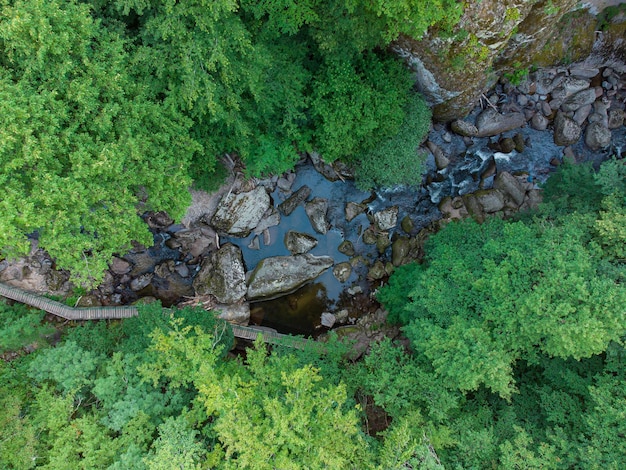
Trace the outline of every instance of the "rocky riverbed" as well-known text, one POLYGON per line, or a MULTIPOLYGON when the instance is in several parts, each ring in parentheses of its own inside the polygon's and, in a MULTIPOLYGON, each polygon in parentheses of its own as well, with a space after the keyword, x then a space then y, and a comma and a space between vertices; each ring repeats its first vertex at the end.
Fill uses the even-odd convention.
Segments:
MULTIPOLYGON (((213 194, 193 191, 193 202, 182 222, 177 224, 164 213, 147 213, 143 217, 154 233, 154 247, 139 246, 113 259, 102 285, 78 299, 78 306, 127 304, 146 298, 159 298, 164 305, 193 303, 221 311, 224 318, 239 324, 255 323, 270 326, 285 332, 311 334, 344 325, 343 332, 368 337, 376 334, 370 324, 385 320, 370 294, 398 266, 421 257, 424 238, 447 220, 471 216, 479 220, 492 216, 507 216, 536 205, 542 197, 538 186, 563 160, 598 162, 613 155, 625 157, 626 70, 615 65, 584 64, 536 71, 518 86, 500 82, 465 119, 434 126, 420 151, 428 153, 427 169, 418 188, 396 187, 363 193, 352 184, 349 167, 327 164, 316 154, 305 156, 294 172, 265 179, 245 179, 241 173, 233 174, 221 189, 213 194)), ((0 280, 35 291, 61 294, 70 290, 66 274, 53 269, 53 263, 35 244, 31 256, 15 262, 0 262, 0 280)))

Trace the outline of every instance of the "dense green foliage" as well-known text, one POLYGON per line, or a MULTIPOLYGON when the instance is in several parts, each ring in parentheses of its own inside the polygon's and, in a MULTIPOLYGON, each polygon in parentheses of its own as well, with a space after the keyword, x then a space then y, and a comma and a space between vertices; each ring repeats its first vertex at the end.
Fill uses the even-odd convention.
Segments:
POLYGON ((56 347, 45 347, 48 331, 41 324, 41 316, 20 306, 0 308, 0 335, 3 351, 18 355, 0 367, 0 465, 4 468, 69 468, 156 469, 173 467, 230 469, 299 468, 365 469, 522 468, 623 468, 626 464, 624 413, 626 409, 625 295, 626 261, 621 254, 626 242, 619 217, 626 201, 624 161, 612 160, 595 173, 590 166, 565 166, 546 187, 545 203, 537 212, 520 216, 519 220, 451 223, 429 241, 426 263, 400 267, 380 294, 393 320, 402 322, 413 352, 387 339, 375 345, 363 360, 353 363, 347 359, 349 348, 332 336, 321 355, 319 349, 293 350, 275 347, 270 353, 260 341, 241 358, 226 354, 233 340, 228 327, 203 310, 187 309, 164 312, 158 304, 143 306, 139 317, 113 323, 97 322, 68 329, 56 347))
POLYGON ((6 193, 0 202, 0 251, 10 256, 28 252, 27 234, 37 233, 39 245, 51 254, 59 267, 70 269, 76 281, 98 283, 113 253, 125 250, 133 240, 150 246, 152 237, 138 215, 146 210, 164 210, 178 219, 190 201, 187 190, 193 179, 199 188, 213 187, 220 154, 233 153, 241 158, 249 174, 279 173, 291 168, 299 158, 299 152, 319 150, 327 160, 358 156, 398 133, 403 121, 411 80, 405 67, 382 50, 402 32, 419 38, 431 24, 450 25, 458 19, 462 5, 452 0, 375 2, 352 0, 290 2, 280 1, 192 0, 188 1, 98 0, 1 0, 0 9, 0 181, 6 193))

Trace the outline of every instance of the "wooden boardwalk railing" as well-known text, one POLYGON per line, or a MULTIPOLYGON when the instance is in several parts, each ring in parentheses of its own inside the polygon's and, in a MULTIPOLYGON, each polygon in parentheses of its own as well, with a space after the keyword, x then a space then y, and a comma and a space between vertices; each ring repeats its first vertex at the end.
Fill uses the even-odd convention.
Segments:
MULTIPOLYGON (((138 309, 133 306, 119 306, 109 307, 105 306, 82 308, 74 308, 53 300, 0 282, 0 295, 18 302, 29 305, 69 320, 94 320, 130 318, 139 314, 138 309)), ((266 343, 280 345, 294 348, 303 349, 309 344, 319 346, 315 341, 304 338, 283 334, 262 328, 248 327, 230 324, 235 337, 242 339, 253 341, 260 335, 266 343)))

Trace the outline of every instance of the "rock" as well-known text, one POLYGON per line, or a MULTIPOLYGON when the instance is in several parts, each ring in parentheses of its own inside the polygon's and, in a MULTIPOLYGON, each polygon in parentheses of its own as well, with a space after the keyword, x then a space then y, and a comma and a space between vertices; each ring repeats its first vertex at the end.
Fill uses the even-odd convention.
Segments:
POLYGON ((123 259, 117 257, 113 257, 110 264, 110 271, 117 275, 121 275, 129 273, 131 270, 131 264, 127 261, 123 259))
POLYGON ((302 233, 290 230, 285 234, 284 241, 285 246, 289 250, 291 254, 302 254, 307 252, 314 248, 318 243, 317 239, 310 235, 305 233, 302 233))
POLYGON ((174 270, 177 274, 183 278, 185 278, 189 276, 189 269, 187 265, 183 263, 179 263, 181 264, 176 265, 174 269, 174 270))
POLYGON ((339 174, 333 166, 323 161, 319 154, 314 152, 309 155, 316 171, 326 178, 328 180, 333 182, 341 179, 339 174))
POLYGON ((457 120, 452 122, 451 126, 451 130, 457 134, 462 136, 471 137, 477 136, 478 132, 477 127, 473 124, 469 122, 462 120, 457 120))
POLYGON ((347 289, 346 291, 349 295, 353 296, 363 293, 363 289, 358 284, 347 289))
POLYGON ((494 213, 504 208, 505 204, 505 200, 504 193, 497 189, 492 189, 490 190, 480 190, 474 193, 474 195, 478 203, 482 208, 485 213, 494 213))
POLYGON ((252 250, 259 250, 260 248, 260 240, 258 235, 255 235, 250 241, 247 247, 252 250))
POLYGON ((334 264, 333 259, 327 256, 318 257, 308 254, 272 257, 261 260, 249 277, 248 288, 248 300, 274 298, 292 291, 318 276, 334 264))
POLYGON ((373 280, 377 280, 381 279, 387 275, 386 273, 384 264, 379 260, 377 260, 370 268, 368 271, 368 278, 373 280))
POLYGON ((168 227, 174 223, 174 220, 164 211, 157 212, 149 212, 144 219, 150 228, 155 229, 163 229, 168 227))
POLYGON ((395 228, 397 224, 398 212, 399 209, 398 206, 393 206, 388 208, 381 211, 377 212, 373 215, 375 224, 378 229, 383 231, 388 230, 395 228))
POLYGON ((308 186, 304 185, 294 193, 288 198, 280 204, 279 204, 278 208, 284 215, 288 216, 294 211, 296 207, 302 203, 311 195, 311 190, 308 186))
POLYGON ((611 142, 611 132, 603 123, 598 121, 592 123, 587 126, 585 134, 585 144, 592 150, 599 150, 608 146, 611 142))
POLYGON ((562 113, 558 112, 554 122, 554 141, 556 145, 563 146, 573 145, 578 141, 581 135, 581 128, 573 119, 566 116, 562 113))
POLYGON ((485 137, 494 136, 523 126, 526 122, 523 114, 518 112, 504 115, 497 112, 496 110, 489 108, 480 113, 476 120, 476 126, 478 130, 477 137, 485 137))
POLYGON ((131 290, 136 292, 141 290, 148 286, 152 280, 154 274, 150 273, 146 273, 132 279, 130 285, 131 290))
POLYGON ((579 92, 589 88, 590 84, 589 80, 571 77, 566 77, 559 86, 554 89, 551 94, 553 99, 559 100, 563 102, 573 95, 579 92))
POLYGON ((335 313, 335 315, 336 321, 340 323, 344 323, 348 320, 349 312, 347 309, 343 309, 335 313))
POLYGON ((152 295, 161 301, 164 306, 170 306, 174 304, 184 297, 193 297, 194 293, 191 279, 181 277, 178 273, 174 272, 164 277, 154 276, 150 285, 152 295))
POLYGON ((549 122, 547 118, 541 113, 535 113, 531 119, 531 127, 536 130, 540 131, 544 131, 547 127, 549 122))
POLYGON ((377 239, 377 235, 373 228, 367 228, 363 233, 363 241, 365 244, 372 245, 376 244, 377 239))
POLYGON ((575 111, 573 118, 581 127, 591 112, 592 107, 591 103, 586 105, 582 106, 575 111))
POLYGON ((437 169, 440 170, 445 169, 449 164, 449 160, 439 146, 430 141, 427 141, 426 145, 433 155, 437 169))
POLYGON ((270 206, 257 225, 253 231, 257 236, 263 233, 263 232, 271 227, 276 226, 280 224, 281 218, 280 213, 272 206, 270 206))
POLYGON ((505 171, 502 171, 497 174, 494 180, 493 187, 501 191, 512 199, 518 206, 523 203, 525 195, 525 190, 518 178, 505 171))
POLYGON ((584 67, 579 65, 574 67, 570 68, 570 76, 575 77, 573 78, 589 79, 593 78, 599 74, 599 68, 592 68, 584 67))
POLYGON ((611 109, 608 113, 608 129, 616 129, 624 125, 625 115, 624 110, 620 109, 611 109))
POLYGON ((595 89, 587 88, 576 93, 566 98, 562 105, 561 104, 561 109, 566 112, 573 112, 584 106, 593 104, 596 100, 596 96, 595 89))
POLYGON ((498 141, 500 149, 501 152, 506 154, 511 153, 514 149, 515 151, 515 143, 512 138, 506 137, 507 138, 502 138, 498 141))
POLYGON ((296 173, 294 172, 289 172, 284 175, 277 180, 277 187, 282 191, 286 192, 290 191, 292 187, 296 177, 296 173))
POLYGON ((526 144, 523 135, 520 133, 516 133, 513 137, 513 141, 515 146, 515 150, 520 153, 521 153, 525 150, 526 144))
POLYGON ((408 234, 412 232, 414 228, 414 224, 412 220, 409 215, 407 215, 402 219, 401 223, 401 227, 404 232, 408 234))
POLYGON ((348 202, 345 207, 345 216, 347 221, 349 222, 359 215, 365 212, 366 208, 367 207, 362 204, 352 202, 348 202))
POLYGON ((334 266, 333 270, 333 274, 338 281, 343 283, 347 281, 350 276, 352 272, 352 266, 347 262, 343 262, 334 266))
POLYGON ((328 210, 328 199, 317 197, 305 204, 305 211, 314 230, 321 234, 326 234, 328 230, 328 223, 326 219, 326 215, 328 210))
POLYGON ((386 250, 391 244, 388 233, 386 232, 382 232, 377 235, 376 241, 376 245, 377 249, 380 254, 384 254, 386 250))
POLYGON ((220 231, 238 237, 244 237, 248 236, 261 220, 270 206, 270 198, 266 191, 263 187, 258 187, 252 191, 236 194, 227 194, 221 199, 216 212, 211 221, 211 225, 220 231))
POLYGON ((351 257, 355 255, 355 250, 353 245, 351 241, 347 240, 345 240, 339 245, 338 250, 339 252, 346 255, 347 256, 351 257))
POLYGON ((477 221, 477 222, 482 223, 485 219, 485 214, 482 206, 478 201, 474 193, 470 193, 462 196, 463 203, 469 215, 477 221))
POLYGON ((80 308, 97 307, 102 305, 102 304, 96 295, 92 294, 86 294, 79 297, 74 307, 80 308))
POLYGON ((213 295, 219 303, 230 304, 237 302, 243 298, 246 293, 245 270, 241 250, 236 246, 230 243, 227 243, 203 261, 200 269, 193 282, 193 286, 197 295, 213 295))
POLYGON ((213 309, 214 312, 219 312, 218 317, 219 318, 228 322, 231 323, 243 326, 247 326, 250 318, 250 308, 248 303, 245 302, 241 304, 232 304, 228 305, 220 304, 215 305, 213 309))
POLYGON ((175 265, 175 260, 170 259, 156 266, 154 270, 155 275, 160 277, 165 278, 173 272, 175 265))
POLYGON ((320 321, 322 326, 329 328, 332 328, 336 321, 336 316, 331 313, 327 312, 323 312, 321 315, 321 319, 320 321))
POLYGON ((175 233, 172 238, 184 254, 190 254, 193 259, 197 258, 207 252, 212 248, 216 248, 218 240, 216 232, 210 227, 204 225, 204 226, 188 229, 181 230, 175 233))
POLYGON ((395 267, 400 266, 403 262, 408 254, 410 250, 410 241, 408 237, 398 237, 392 244, 392 262, 395 267))

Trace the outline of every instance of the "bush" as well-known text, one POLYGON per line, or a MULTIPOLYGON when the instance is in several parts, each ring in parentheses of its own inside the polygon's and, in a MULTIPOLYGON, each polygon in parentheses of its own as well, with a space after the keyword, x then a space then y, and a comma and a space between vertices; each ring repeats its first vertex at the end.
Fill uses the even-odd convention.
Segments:
POLYGON ((430 127, 431 112, 422 97, 414 93, 410 98, 405 108, 406 115, 398 133, 391 138, 382 142, 371 150, 363 153, 357 157, 356 174, 355 174, 357 186, 362 189, 369 189, 379 186, 390 186, 398 184, 419 185, 422 179, 423 165, 426 155, 417 151, 430 127))

